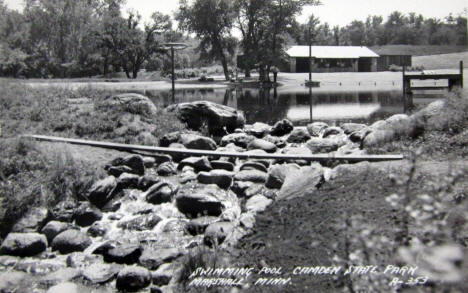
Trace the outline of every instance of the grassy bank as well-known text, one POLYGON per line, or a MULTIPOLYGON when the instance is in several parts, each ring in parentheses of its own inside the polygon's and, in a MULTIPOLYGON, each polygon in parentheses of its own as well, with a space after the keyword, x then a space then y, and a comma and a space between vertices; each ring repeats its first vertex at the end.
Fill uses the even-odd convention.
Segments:
POLYGON ((104 106, 104 99, 113 92, 85 87, 74 89, 62 87, 29 87, 19 83, 5 81, 0 83, 0 122, 2 130, 2 138, 11 138, 25 133, 51 135, 78 138, 86 138, 128 143, 153 144, 157 143, 157 139, 164 134, 184 127, 174 115, 159 108, 156 115, 150 116, 143 112, 130 112, 115 108, 104 106), (145 141, 145 137, 150 138, 154 137, 149 141, 145 141))

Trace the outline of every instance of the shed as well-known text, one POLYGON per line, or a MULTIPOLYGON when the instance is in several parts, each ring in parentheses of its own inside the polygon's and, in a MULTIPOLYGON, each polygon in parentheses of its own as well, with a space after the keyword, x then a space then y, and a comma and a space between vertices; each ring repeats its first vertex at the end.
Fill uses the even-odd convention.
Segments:
POLYGON ((377 71, 386 71, 390 69, 390 65, 395 65, 401 67, 405 66, 410 67, 412 66, 412 55, 408 51, 408 46, 388 45, 386 46, 381 46, 371 47, 371 50, 378 54, 379 56, 377 63, 377 71))
POLYGON ((309 46, 293 46, 286 51, 286 52, 290 60, 290 72, 309 72, 309 65, 313 72, 370 72, 377 71, 377 59, 379 55, 367 48, 362 46, 311 46, 311 58, 309 61, 309 46))

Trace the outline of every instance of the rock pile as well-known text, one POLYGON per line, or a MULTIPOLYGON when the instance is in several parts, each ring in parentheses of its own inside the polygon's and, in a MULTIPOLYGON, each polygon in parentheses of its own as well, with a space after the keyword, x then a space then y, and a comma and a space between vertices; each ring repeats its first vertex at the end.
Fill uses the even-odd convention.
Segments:
MULTIPOLYGON (((63 288, 76 292, 88 284, 127 291, 133 291, 152 286, 152 290, 170 290, 179 280, 178 272, 183 265, 183 257, 195 246, 202 245, 228 247, 254 227, 256 213, 264 212, 275 201, 301 196, 311 196, 323 181, 332 177, 325 174, 339 174, 320 164, 299 160, 292 162, 263 159, 243 159, 200 157, 172 157, 165 155, 146 156, 130 155, 112 160, 106 165, 107 177, 95 183, 84 197, 86 201, 67 200, 50 210, 35 207, 16 224, 1 245, 0 268, 29 273, 30 281, 46 284, 42 289, 57 292, 63 288)), ((218 144, 212 139, 193 132, 171 133, 162 138, 161 144, 168 147, 177 144, 182 148, 190 148, 258 154, 275 153, 308 155, 316 153, 359 154, 365 153, 365 147, 402 135, 415 135, 418 124, 406 115, 396 115, 370 126, 347 123, 340 127, 330 126, 322 122, 313 123, 305 127, 294 127, 290 121, 284 119, 273 126, 261 123, 244 126, 238 112, 200 102, 193 105, 183 104, 176 107, 183 117, 205 114, 215 131, 221 126, 235 133, 224 135, 218 144)), ((0 273, 0 278, 14 278, 0 285, 24 281, 25 274, 0 273)), ((1 291, 10 289, 1 287, 1 291)))

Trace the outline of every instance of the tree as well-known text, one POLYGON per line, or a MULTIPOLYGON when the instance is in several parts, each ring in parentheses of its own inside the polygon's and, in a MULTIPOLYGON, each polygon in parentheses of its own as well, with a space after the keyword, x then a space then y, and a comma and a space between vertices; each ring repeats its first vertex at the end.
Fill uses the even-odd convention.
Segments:
POLYGON ((176 18, 179 22, 179 28, 190 33, 195 33, 200 40, 200 47, 202 58, 217 60, 221 62, 226 80, 229 80, 228 61, 228 56, 233 54, 235 49, 236 41, 231 35, 231 31, 236 15, 236 13, 230 0, 196 0, 189 4, 187 0, 181 0, 179 3, 179 8, 176 14, 176 18))
POLYGON ((268 78, 270 67, 275 66, 279 66, 281 61, 287 33, 292 33, 292 29, 297 26, 295 18, 302 10, 305 5, 317 5, 321 3, 317 0, 235 0, 236 5, 238 11, 237 24, 242 34, 242 39, 241 43, 245 58, 248 60, 247 64, 255 64, 259 69, 261 81, 268 78))
POLYGON ((137 13, 130 11, 127 18, 121 17, 116 6, 112 6, 104 17, 100 34, 101 43, 101 47, 109 51, 120 60, 120 64, 126 74, 127 78, 137 78, 138 72, 143 64, 156 53, 160 52, 162 38, 157 38, 165 32, 171 29, 172 23, 169 16, 156 12, 151 16, 151 22, 145 25, 143 31, 139 27, 141 16, 137 13))

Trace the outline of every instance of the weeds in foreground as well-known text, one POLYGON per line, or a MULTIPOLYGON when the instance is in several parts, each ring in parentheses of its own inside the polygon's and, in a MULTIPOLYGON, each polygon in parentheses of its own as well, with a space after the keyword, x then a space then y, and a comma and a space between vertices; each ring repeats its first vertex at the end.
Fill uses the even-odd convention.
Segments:
POLYGON ((345 250, 344 256, 335 255, 334 262, 345 266, 356 265, 376 265, 382 267, 392 264, 409 267, 417 267, 416 274, 409 276, 382 274, 366 274, 354 276, 340 276, 339 280, 344 292, 359 292, 363 290, 367 292, 399 292, 406 288, 416 288, 418 292, 466 292, 468 288, 465 281, 467 277, 466 265, 466 248, 468 243, 468 202, 463 184, 468 178, 468 168, 451 166, 443 178, 418 178, 417 153, 410 162, 408 174, 394 174, 395 182, 399 188, 399 191, 386 197, 385 202, 391 205, 395 213, 395 227, 392 238, 384 236, 385 232, 374 225, 367 223, 363 217, 353 216, 336 228, 345 235, 345 250), (416 181, 425 180, 429 190, 412 190, 416 181), (403 283, 394 282, 395 279, 403 283))
POLYGON ((32 207, 52 207, 61 201, 70 198, 79 200, 83 198, 84 194, 94 181, 103 176, 102 172, 95 167, 74 159, 64 146, 56 146, 46 149, 41 148, 35 143, 26 139, 10 139, 0 141, 2 152, 0 158, 0 201, 1 205, 0 214, 1 237, 5 236, 10 230, 13 224, 18 220, 32 207))

